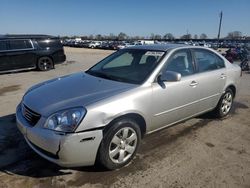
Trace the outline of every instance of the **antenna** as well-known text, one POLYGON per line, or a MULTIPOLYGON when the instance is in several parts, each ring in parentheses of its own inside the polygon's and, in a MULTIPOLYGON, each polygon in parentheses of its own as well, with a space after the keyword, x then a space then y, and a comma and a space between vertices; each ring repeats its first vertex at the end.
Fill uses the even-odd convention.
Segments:
POLYGON ((223 12, 221 11, 219 16, 220 16, 219 28, 218 35, 218 42, 219 44, 220 36, 221 28, 222 20, 223 12))

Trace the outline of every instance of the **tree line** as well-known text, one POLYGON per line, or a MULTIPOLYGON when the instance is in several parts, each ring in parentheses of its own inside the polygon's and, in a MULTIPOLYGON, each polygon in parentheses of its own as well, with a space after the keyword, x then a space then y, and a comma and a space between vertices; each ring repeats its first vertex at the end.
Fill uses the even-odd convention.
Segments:
MULTIPOLYGON (((75 36, 71 37, 65 36, 60 37, 64 39, 71 38, 76 38, 80 37, 83 40, 121 40, 119 41, 126 40, 142 40, 146 39, 155 40, 170 40, 181 39, 185 40, 200 39, 208 39, 208 38, 207 34, 203 33, 199 34, 201 35, 194 34, 194 35, 187 33, 178 38, 176 37, 171 33, 167 33, 164 35, 157 34, 151 33, 151 35, 147 37, 139 36, 130 36, 123 32, 121 32, 117 35, 111 33, 108 35, 100 35, 102 34, 93 35, 75 36)), ((223 39, 235 40, 248 39, 250 38, 250 36, 246 37, 247 36, 243 36, 242 32, 238 31, 232 31, 234 32, 229 32, 226 37, 222 38, 223 39)))

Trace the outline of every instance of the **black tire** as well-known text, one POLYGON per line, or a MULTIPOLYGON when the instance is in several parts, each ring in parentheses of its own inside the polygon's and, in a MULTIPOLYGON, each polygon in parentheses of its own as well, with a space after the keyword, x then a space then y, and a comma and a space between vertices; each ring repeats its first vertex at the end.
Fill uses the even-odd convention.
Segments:
POLYGON ((248 71, 249 70, 249 66, 247 61, 245 61, 241 63, 241 67, 242 71, 248 71))
POLYGON ((233 104, 234 95, 231 89, 229 88, 227 88, 223 95, 221 97, 218 103, 216 108, 215 108, 214 112, 217 118, 223 118, 227 116, 229 114, 233 104))
POLYGON ((37 65, 37 69, 41 71, 48 71, 54 68, 54 64, 52 59, 50 57, 44 56, 45 57, 40 57, 38 60, 37 65))
POLYGON ((136 153, 141 140, 141 132, 139 126, 134 120, 126 118, 117 121, 112 124, 108 129, 104 131, 104 137, 100 145, 97 158, 98 162, 107 169, 112 170, 120 168, 126 165, 132 160, 136 153), (125 140, 123 137, 125 134, 127 131, 127 136, 125 140), (131 141, 133 136, 134 139, 136 136, 136 140, 131 141), (129 148, 130 152, 127 152, 129 148), (115 144, 117 143, 117 140, 119 144, 115 144), (133 148, 134 150, 130 149, 133 148), (121 137, 118 136, 120 135, 121 137))

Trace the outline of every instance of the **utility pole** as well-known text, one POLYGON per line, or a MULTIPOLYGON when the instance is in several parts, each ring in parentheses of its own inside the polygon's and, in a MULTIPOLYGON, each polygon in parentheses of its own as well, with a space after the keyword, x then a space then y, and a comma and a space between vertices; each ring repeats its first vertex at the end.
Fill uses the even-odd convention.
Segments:
MULTIPOLYGON (((218 41, 218 43, 219 45, 220 36, 221 28, 222 20, 223 12, 221 10, 220 15, 220 20, 219 25, 218 38, 217 37, 218 41)), ((218 45, 217 45, 217 46, 218 46, 218 45)))

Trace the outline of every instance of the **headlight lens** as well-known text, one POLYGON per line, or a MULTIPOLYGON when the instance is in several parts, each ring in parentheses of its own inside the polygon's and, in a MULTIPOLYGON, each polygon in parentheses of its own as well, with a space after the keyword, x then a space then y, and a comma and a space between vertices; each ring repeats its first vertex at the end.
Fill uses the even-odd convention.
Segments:
POLYGON ((62 111, 56 113, 50 116, 46 122, 44 126, 44 128, 62 132, 73 132, 79 124, 85 115, 86 113, 86 109, 82 108, 78 107, 80 108, 75 108, 69 109, 62 111))

